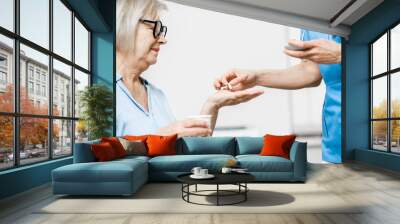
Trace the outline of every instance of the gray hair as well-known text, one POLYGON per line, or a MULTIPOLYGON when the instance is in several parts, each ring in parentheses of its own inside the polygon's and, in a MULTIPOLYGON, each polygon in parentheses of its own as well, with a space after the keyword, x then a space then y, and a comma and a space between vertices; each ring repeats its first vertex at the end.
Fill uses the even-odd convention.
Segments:
POLYGON ((161 12, 166 11, 167 7, 164 3, 159 0, 117 0, 116 13, 116 46, 118 50, 125 52, 129 52, 134 50, 135 46, 134 47, 135 41, 139 19, 144 18, 151 19, 160 16, 161 12))

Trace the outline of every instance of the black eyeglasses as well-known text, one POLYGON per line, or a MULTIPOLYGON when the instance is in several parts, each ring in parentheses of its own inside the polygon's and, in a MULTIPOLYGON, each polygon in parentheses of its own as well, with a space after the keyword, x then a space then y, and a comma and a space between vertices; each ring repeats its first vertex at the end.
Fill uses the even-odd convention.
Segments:
POLYGON ((159 20, 155 21, 149 20, 140 19, 139 21, 140 21, 144 23, 150 23, 154 24, 153 30, 153 34, 154 38, 158 38, 162 35, 163 35, 164 39, 167 33, 167 26, 163 26, 161 21, 159 20))

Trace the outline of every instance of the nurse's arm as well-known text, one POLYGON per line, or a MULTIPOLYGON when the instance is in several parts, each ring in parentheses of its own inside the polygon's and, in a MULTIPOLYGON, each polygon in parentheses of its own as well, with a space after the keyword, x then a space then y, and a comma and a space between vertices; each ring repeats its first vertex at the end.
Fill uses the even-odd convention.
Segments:
POLYGON ((318 86, 321 82, 322 78, 321 73, 320 75, 319 65, 311 61, 307 60, 303 60, 302 62, 296 65, 283 69, 272 70, 268 69, 255 71, 257 78, 258 85, 271 88, 286 89, 292 90, 318 86))

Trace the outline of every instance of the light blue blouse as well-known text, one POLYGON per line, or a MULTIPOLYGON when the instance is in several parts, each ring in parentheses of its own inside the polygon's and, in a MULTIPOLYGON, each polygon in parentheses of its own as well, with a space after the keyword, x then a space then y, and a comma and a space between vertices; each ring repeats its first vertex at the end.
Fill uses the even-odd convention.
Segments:
POLYGON ((175 121, 175 119, 166 97, 162 90, 157 88, 146 80, 141 79, 146 88, 148 97, 148 111, 136 101, 122 81, 122 77, 117 73, 116 86, 116 136, 131 135, 135 135, 154 134, 158 129, 167 125, 175 121))

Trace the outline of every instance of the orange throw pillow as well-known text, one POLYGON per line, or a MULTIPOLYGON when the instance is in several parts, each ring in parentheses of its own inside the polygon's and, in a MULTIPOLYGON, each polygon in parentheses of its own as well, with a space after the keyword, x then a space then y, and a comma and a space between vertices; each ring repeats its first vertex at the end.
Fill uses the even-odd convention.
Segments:
POLYGON ((96 159, 96 160, 101 162, 113 160, 117 158, 117 157, 113 148, 111 144, 107 142, 103 142, 98 144, 93 144, 91 145, 91 149, 96 159))
POLYGON ((277 136, 266 134, 264 137, 264 142, 263 147, 261 150, 260 155, 265 156, 278 156, 283 157, 287 159, 290 159, 290 149, 294 141, 295 141, 296 135, 291 135, 277 136))
POLYGON ((139 140, 145 142, 148 136, 149 135, 135 136, 125 135, 123 138, 130 141, 137 141, 139 140))
POLYGON ((171 136, 166 136, 150 135, 148 136, 146 141, 148 149, 148 156, 152 157, 164 155, 175 155, 176 153, 176 144, 177 136, 176 134, 171 136))
POLYGON ((114 151, 117 158, 125 157, 126 156, 126 152, 123 146, 120 142, 118 138, 116 137, 103 137, 101 140, 101 142, 108 142, 112 147, 114 151))

